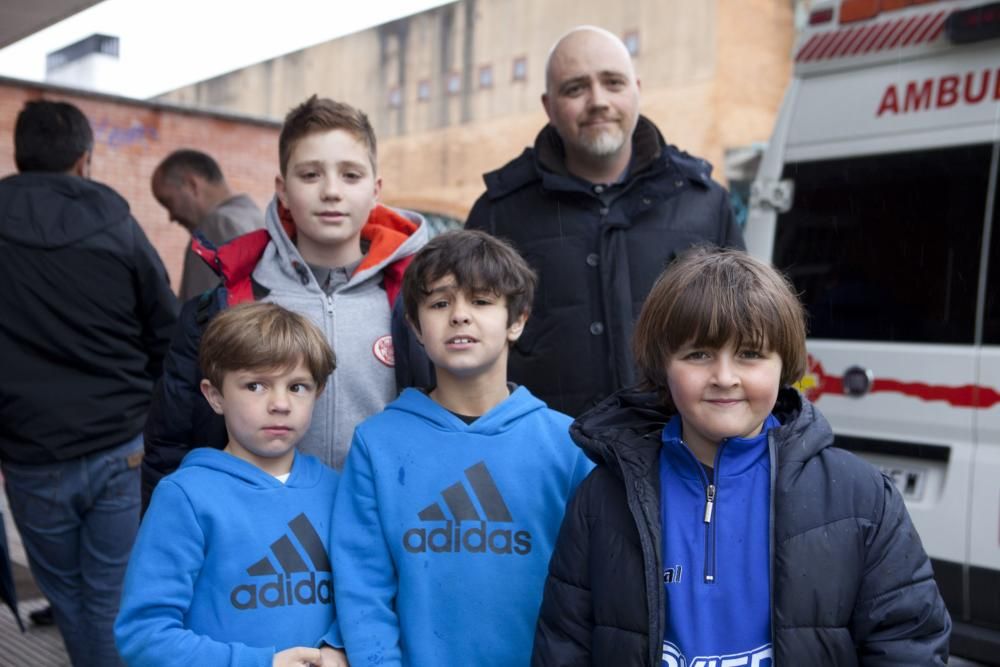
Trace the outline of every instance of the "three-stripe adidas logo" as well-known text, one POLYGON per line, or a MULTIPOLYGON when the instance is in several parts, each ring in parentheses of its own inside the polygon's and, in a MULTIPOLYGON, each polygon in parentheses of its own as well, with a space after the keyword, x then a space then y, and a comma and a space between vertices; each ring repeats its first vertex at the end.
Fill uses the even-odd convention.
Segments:
POLYGON ((270 545, 270 553, 252 564, 246 570, 247 574, 254 577, 273 577, 273 581, 258 586, 254 583, 238 585, 231 590, 230 601, 236 610, 257 609, 258 605, 270 608, 290 605, 333 604, 332 570, 327 552, 319 535, 303 512, 287 524, 298 545, 286 534, 270 545), (299 546, 311 563, 312 567, 304 560, 299 546), (271 556, 276 560, 280 570, 272 563, 271 556))
POLYGON ((514 520, 508 507, 485 463, 481 461, 465 470, 464 475, 472 491, 470 496, 463 481, 456 482, 442 491, 441 495, 451 518, 446 515, 439 502, 435 502, 416 513, 422 522, 444 522, 443 526, 428 530, 423 527, 412 528, 403 533, 402 541, 404 548, 411 553, 457 553, 461 552, 527 555, 531 550, 531 535, 529 531, 500 527, 487 531, 488 523, 512 524, 514 520))

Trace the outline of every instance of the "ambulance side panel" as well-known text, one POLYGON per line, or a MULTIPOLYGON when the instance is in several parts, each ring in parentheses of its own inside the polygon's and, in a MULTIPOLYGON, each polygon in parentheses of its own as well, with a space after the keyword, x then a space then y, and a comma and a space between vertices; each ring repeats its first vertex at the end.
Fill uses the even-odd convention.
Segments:
POLYGON ((809 313, 811 367, 801 387, 833 424, 838 443, 881 467, 897 483, 934 565, 936 577, 956 624, 953 651, 993 664, 1000 664, 1000 647, 1000 223, 995 223, 1000 155, 1000 49, 996 40, 957 48, 939 43, 922 54, 860 66, 858 61, 801 69, 791 84, 754 186, 745 236, 750 253, 772 261, 792 279, 809 313), (792 188, 790 206, 784 211, 779 193, 792 188))

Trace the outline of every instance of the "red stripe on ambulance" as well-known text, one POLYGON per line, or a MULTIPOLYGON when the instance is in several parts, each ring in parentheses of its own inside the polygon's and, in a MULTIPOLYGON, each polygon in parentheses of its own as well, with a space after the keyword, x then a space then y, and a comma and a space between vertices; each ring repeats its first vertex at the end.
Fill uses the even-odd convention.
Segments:
POLYGON ((797 62, 817 61, 891 49, 898 47, 903 48, 933 42, 941 36, 947 15, 945 11, 922 16, 886 21, 870 26, 845 28, 812 35, 799 50, 795 58, 797 62))
POLYGON ((875 45, 891 24, 887 23, 884 23, 874 27, 873 33, 870 39, 866 41, 860 53, 867 53, 874 48, 875 45))
MULTIPOLYGON (((955 407, 963 407, 987 409, 1000 403, 1000 392, 991 387, 975 385, 947 386, 941 385, 931 385, 919 382, 903 382, 898 380, 875 378, 868 393, 897 393, 927 401, 944 401, 955 407)), ((797 386, 809 400, 816 402, 825 394, 844 395, 842 377, 827 374, 819 361, 809 355, 807 372, 797 386)))

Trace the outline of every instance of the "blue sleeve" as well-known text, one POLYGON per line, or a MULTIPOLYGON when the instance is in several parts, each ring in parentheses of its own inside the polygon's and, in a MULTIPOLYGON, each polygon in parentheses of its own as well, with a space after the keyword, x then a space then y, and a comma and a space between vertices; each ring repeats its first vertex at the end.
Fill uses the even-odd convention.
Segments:
POLYGON ((342 475, 335 502, 332 529, 331 549, 337 617, 349 663, 356 665, 377 665, 389 667, 402 665, 399 622, 395 606, 398 587, 396 568, 381 525, 373 468, 368 448, 360 432, 356 431, 342 475))
POLYGON ((185 619, 194 595, 194 588, 203 564, 206 545, 205 538, 188 497, 180 487, 168 479, 158 485, 143 521, 132 552, 125 579, 119 613, 114 628, 118 650, 127 664, 148 667, 186 667, 190 665, 227 665, 231 667, 271 667, 275 649, 224 643, 196 633, 185 627, 185 619))
MULTIPOLYGON (((334 617, 329 628, 316 644, 318 648, 329 646, 342 650, 344 649, 344 643, 340 629, 339 616, 334 603, 334 617)), ((326 548, 330 557, 332 573, 334 577, 336 569, 333 564, 333 537, 336 533, 335 513, 336 503, 331 501, 329 510, 330 514, 330 520, 328 524, 330 534, 327 539, 326 548)), ((342 477, 340 473, 330 469, 330 473, 335 476, 335 485, 332 491, 332 496, 335 501, 342 477)))

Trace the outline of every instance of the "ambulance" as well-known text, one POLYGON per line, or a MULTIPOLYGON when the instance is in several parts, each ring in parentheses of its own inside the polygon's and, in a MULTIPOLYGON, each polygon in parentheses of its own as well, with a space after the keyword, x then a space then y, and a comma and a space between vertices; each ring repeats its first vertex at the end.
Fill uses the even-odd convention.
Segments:
POLYGON ((799 387, 831 421, 838 444, 877 464, 898 486, 933 564, 936 578, 954 622, 952 654, 1000 665, 1000 213, 1000 3, 966 0, 821 0, 811 3, 810 14, 793 53, 794 75, 753 185, 745 232, 749 252, 784 270, 799 292, 809 314, 809 371, 799 387))

